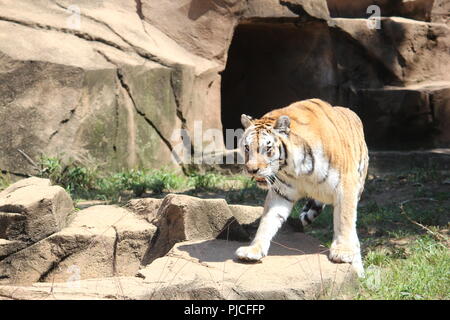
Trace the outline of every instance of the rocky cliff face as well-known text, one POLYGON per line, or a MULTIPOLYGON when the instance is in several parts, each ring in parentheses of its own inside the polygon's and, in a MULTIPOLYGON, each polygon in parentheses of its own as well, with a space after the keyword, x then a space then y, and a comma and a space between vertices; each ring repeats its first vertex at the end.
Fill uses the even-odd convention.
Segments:
POLYGON ((184 129, 192 141, 186 141, 186 148, 198 150, 209 141, 193 142, 195 121, 201 120, 203 129, 234 128, 241 112, 247 111, 257 117, 268 110, 303 98, 318 97, 353 108, 363 117, 370 145, 383 147, 388 137, 393 148, 411 141, 411 146, 448 146, 450 142, 449 122, 449 46, 448 3, 444 1, 375 1, 384 16, 401 16, 381 18, 381 29, 369 29, 365 3, 355 7, 352 1, 258 0, 175 0, 81 1, 54 0, 22 1, 0 0, 0 169, 19 174, 32 174, 35 169, 23 153, 36 160, 40 154, 61 155, 99 164, 106 170, 137 167, 179 166, 172 161, 171 152, 181 139, 179 129, 184 129))

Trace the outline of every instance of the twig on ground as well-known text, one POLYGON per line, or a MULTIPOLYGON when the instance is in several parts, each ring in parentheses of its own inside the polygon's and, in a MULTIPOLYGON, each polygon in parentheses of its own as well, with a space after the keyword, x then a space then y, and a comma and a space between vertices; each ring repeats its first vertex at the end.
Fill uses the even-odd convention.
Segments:
POLYGON ((435 202, 438 201, 432 198, 417 198, 415 199, 409 199, 401 202, 399 206, 401 214, 405 216, 407 220, 423 229, 429 233, 439 241, 443 241, 447 244, 449 244, 449 241, 447 237, 439 233, 434 231, 422 224, 414 220, 407 215, 405 209, 404 210, 404 205, 411 202, 420 201, 431 201, 435 202))

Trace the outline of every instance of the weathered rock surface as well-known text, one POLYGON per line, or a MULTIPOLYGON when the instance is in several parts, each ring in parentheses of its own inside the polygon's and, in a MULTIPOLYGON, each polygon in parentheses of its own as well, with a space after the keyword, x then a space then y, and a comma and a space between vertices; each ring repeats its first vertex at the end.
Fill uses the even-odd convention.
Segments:
MULTIPOLYGON (((234 261, 234 253, 238 246, 248 243, 250 236, 255 230, 264 208, 239 205, 228 205, 224 199, 203 199, 185 195, 168 194, 164 199, 133 199, 123 208, 110 205, 95 205, 65 217, 67 226, 34 243, 8 238, 0 239, 0 298, 5 299, 40 299, 44 298, 67 299, 307 299, 340 294, 353 285, 354 275, 350 265, 335 265, 328 261, 326 249, 309 236, 283 228, 273 243, 268 255, 262 263, 250 264, 234 261)), ((40 189, 51 188, 45 179, 29 179, 7 189, 12 194, 40 184, 40 189)), ((21 219, 17 214, 8 212, 0 214, 0 219, 8 218, 15 223, 21 219)))
POLYGON ((164 199, 150 198, 145 198, 141 199, 132 199, 126 204, 126 208, 141 217, 146 218, 148 222, 152 223, 156 217, 159 209, 164 199))
MULTIPOLYGON (((93 161, 105 170, 141 167, 180 166, 172 160, 172 151, 179 146, 181 134, 186 138, 184 148, 199 151, 211 141, 194 140, 195 121, 202 120, 202 130, 238 127, 240 112, 248 106, 255 116, 300 99, 317 97, 358 110, 365 100, 359 98, 358 89, 382 89, 386 86, 402 87, 427 81, 450 81, 445 67, 449 62, 448 0, 387 1, 239 0, 213 2, 176 0, 152 1, 79 1, 75 4, 67 0, 55 1, 43 0, 24 3, 10 0, 0 0, 0 145, 0 168, 14 174, 34 173, 36 169, 20 150, 36 161, 41 153, 77 159, 86 162, 93 161), (369 3, 379 5, 383 17, 398 16, 382 19, 381 29, 369 29, 366 10, 369 3), (233 50, 240 42, 249 44, 238 51, 235 59, 233 50), (242 73, 231 71, 236 77, 230 76, 225 68, 243 68, 242 73)), ((450 141, 435 136, 432 129, 427 135, 434 147, 446 147, 450 141)), ((219 136, 216 148, 222 152, 223 140, 219 136)), ((423 126, 434 127, 438 124, 434 121, 423 126)), ((415 104, 423 106, 420 98, 415 104)), ((367 129, 367 136, 375 132, 367 129)), ((369 127, 374 123, 368 118, 369 127)), ((405 133, 402 142, 409 137, 405 133)))
POLYGON ((27 243, 28 245, 37 242, 54 233, 59 231, 67 225, 68 216, 74 209, 72 200, 65 190, 58 186, 51 186, 49 179, 29 178, 20 181, 12 185, 0 193, 0 238, 11 241, 2 245, 3 248, 11 246, 16 249, 2 249, 3 253, 11 252, 17 249, 19 243, 27 243))
POLYGON ((380 10, 379 14, 384 17, 392 16, 396 16, 425 21, 430 21, 432 17, 438 14, 435 7, 435 3, 442 0, 428 0, 361 0, 357 1, 345 0, 327 0, 328 7, 330 11, 331 16, 335 17, 356 18, 367 18, 373 14, 373 10, 368 11, 369 6, 377 6, 380 10))
POLYGON ((279 235, 273 243, 268 256, 259 264, 243 264, 233 260, 234 250, 243 243, 234 241, 218 240, 190 241, 177 244, 165 257, 160 258, 139 271, 139 278, 125 277, 94 279, 64 283, 41 283, 28 287, 0 286, 0 297, 16 299, 183 299, 311 299, 341 295, 354 286, 355 276, 349 264, 334 264, 329 262, 324 249, 316 240, 299 233, 285 233, 279 235))
POLYGON ((73 278, 82 279, 111 276, 132 275, 136 273, 156 231, 156 227, 127 210, 112 206, 94 206, 76 213, 71 223, 65 228, 36 243, 8 256, 0 262, 0 273, 3 278, 0 282, 6 283, 29 284, 40 281, 63 282, 73 278))
MULTIPOLYGON (((165 1, 156 3, 152 1, 80 1, 75 4, 64 0, 56 2, 48 0, 35 1, 26 4, 8 0, 1 0, 0 5, 0 125, 0 168, 13 173, 35 173, 35 168, 16 149, 21 149, 34 160, 42 153, 70 157, 85 161, 92 158, 106 170, 116 170, 124 167, 177 166, 172 160, 171 150, 180 142, 180 134, 174 129, 186 129, 191 136, 195 120, 203 119, 203 129, 221 129, 220 94, 220 75, 234 28, 245 11, 258 6, 239 0, 224 3, 218 6, 212 3, 195 1, 165 1), (208 118, 202 117, 208 109, 208 118)), ((276 1, 271 1, 270 6, 284 15, 293 16, 291 10, 276 1)), ((306 12, 315 15, 313 1, 305 1, 306 12)), ((253 9, 252 17, 257 16, 253 9)))
POLYGON ((153 222, 158 228, 158 235, 154 243, 152 250, 146 260, 145 264, 152 262, 155 259, 166 254, 172 248, 175 243, 182 241, 212 239, 219 237, 227 237, 230 239, 248 239, 249 235, 236 220, 228 205, 224 199, 201 199, 194 197, 183 195, 170 194, 165 197, 158 210, 153 222))

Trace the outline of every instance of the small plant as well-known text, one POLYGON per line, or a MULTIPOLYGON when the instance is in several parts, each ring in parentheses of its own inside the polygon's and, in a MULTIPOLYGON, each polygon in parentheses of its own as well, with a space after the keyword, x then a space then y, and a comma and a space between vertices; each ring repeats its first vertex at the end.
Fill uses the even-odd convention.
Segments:
POLYGON ((70 193, 77 197, 86 195, 96 188, 98 177, 96 169, 86 167, 75 161, 71 161, 68 165, 63 165, 60 159, 52 157, 43 156, 39 162, 40 170, 39 176, 50 179, 54 183, 62 186, 70 193))
POLYGON ((40 172, 39 176, 50 179, 53 183, 57 183, 60 179, 63 169, 60 160, 57 158, 52 157, 42 156, 39 162, 40 172))
POLYGON ((9 174, 4 174, 0 172, 0 191, 7 188, 12 182, 11 177, 9 174))
POLYGON ((198 190, 207 190, 216 189, 224 180, 223 176, 213 173, 200 174, 194 173, 189 178, 190 181, 194 188, 198 190))

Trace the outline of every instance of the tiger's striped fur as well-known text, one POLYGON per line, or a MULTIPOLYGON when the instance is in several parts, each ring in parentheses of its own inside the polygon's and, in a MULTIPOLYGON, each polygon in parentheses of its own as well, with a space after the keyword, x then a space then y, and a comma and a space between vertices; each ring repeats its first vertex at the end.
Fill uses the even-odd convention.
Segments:
POLYGON ((364 137, 362 123, 358 116, 348 108, 334 107, 319 99, 311 99, 294 103, 284 108, 273 110, 257 120, 242 114, 241 120, 245 130, 240 147, 245 156, 245 165, 248 173, 255 177, 258 186, 269 189, 265 203, 264 212, 256 236, 250 246, 240 248, 235 252, 238 258, 248 260, 259 260, 267 254, 271 240, 283 222, 287 219, 296 201, 306 197, 310 199, 305 206, 300 216, 302 224, 309 224, 319 215, 326 203, 334 206, 333 216, 334 234, 329 256, 332 261, 352 263, 359 275, 363 274, 359 242, 356 231, 356 214, 357 204, 363 190, 368 167, 368 152, 364 137))

